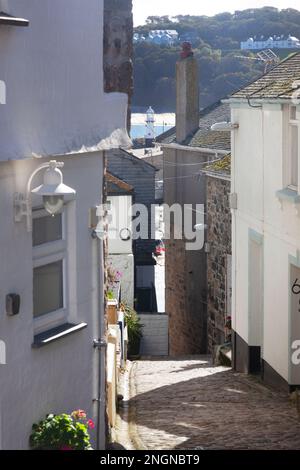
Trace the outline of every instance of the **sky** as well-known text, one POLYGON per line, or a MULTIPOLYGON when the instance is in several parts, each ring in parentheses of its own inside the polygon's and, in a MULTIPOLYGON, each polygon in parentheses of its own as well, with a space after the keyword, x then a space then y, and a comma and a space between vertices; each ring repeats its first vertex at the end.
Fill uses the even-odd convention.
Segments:
POLYGON ((236 10, 241 10, 251 8, 260 8, 264 6, 273 6, 281 9, 290 8, 294 8, 300 11, 300 4, 299 0, 228 0, 212 0, 208 1, 198 0, 133 0, 134 10, 134 22, 136 26, 145 23, 145 19, 149 16, 158 16, 167 15, 174 16, 179 14, 202 15, 211 16, 226 11, 233 12, 236 10))

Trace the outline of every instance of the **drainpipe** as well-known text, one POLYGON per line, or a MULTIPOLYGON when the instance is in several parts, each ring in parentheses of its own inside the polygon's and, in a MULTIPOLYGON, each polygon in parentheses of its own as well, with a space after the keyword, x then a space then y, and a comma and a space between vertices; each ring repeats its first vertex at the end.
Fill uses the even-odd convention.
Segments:
MULTIPOLYGON (((95 230, 92 235, 95 240, 96 245, 95 254, 97 258, 96 266, 97 298, 97 315, 98 339, 95 339, 93 343, 98 355, 97 366, 98 396, 95 400, 97 404, 97 450, 105 450, 106 448, 107 427, 106 410, 106 355, 107 341, 106 332, 107 334, 105 308, 106 310, 105 293, 105 232, 98 237, 95 230)), ((103 158, 103 188, 102 201, 105 202, 105 177, 106 159, 104 153, 103 158)))
POLYGON ((105 313, 104 286, 105 279, 104 274, 105 265, 104 260, 104 241, 98 241, 97 244, 98 249, 99 271, 99 317, 100 315, 99 324, 99 336, 100 340, 98 344, 96 345, 99 350, 99 389, 98 412, 98 418, 97 449, 100 450, 105 450, 106 446, 106 351, 107 343, 106 336, 105 313))

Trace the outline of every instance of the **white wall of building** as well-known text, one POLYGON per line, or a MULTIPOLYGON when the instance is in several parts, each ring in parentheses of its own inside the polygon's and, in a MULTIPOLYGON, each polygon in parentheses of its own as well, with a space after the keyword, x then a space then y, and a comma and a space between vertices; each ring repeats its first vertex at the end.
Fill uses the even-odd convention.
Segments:
POLYGON ((108 196, 107 200, 110 205, 109 213, 108 236, 108 248, 109 254, 131 254, 133 245, 132 232, 132 196, 123 195, 121 196, 108 196))
POLYGON ((0 120, 1 143, 0 160, 20 159, 34 155, 43 156, 70 153, 111 146, 112 142, 121 139, 124 146, 129 142, 126 131, 127 95, 119 93, 105 94, 103 87, 103 0, 89 0, 87 8, 83 8, 81 0, 9 0, 9 9, 12 14, 28 19, 30 23, 29 28, 0 26, 0 79, 6 83, 6 105, 1 107, 0 120))
POLYGON ((132 228, 132 196, 124 195, 120 195, 118 196, 111 196, 107 197, 107 200, 110 205, 109 213, 108 236, 108 251, 109 255, 108 262, 112 264, 113 268, 119 271, 122 275, 120 280, 121 282, 121 290, 122 300, 132 307, 134 303, 134 260, 133 251, 132 228))
MULTIPOLYGON (((292 200, 279 201, 276 192, 284 189, 283 170, 285 163, 283 113, 281 104, 264 104, 262 108, 252 108, 245 104, 232 104, 232 121, 239 123, 239 129, 233 133, 232 192, 237 193, 238 207, 233 213, 233 328, 249 345, 257 346, 256 341, 251 338, 251 327, 249 313, 249 291, 251 287, 251 263, 249 259, 251 239, 262 245, 263 261, 263 308, 262 343, 263 359, 285 379, 289 381, 289 372, 291 352, 289 325, 291 294, 290 263, 291 258, 299 259, 298 250, 300 250, 300 217, 292 200)), ((298 106, 297 119, 300 119, 300 111, 298 106)), ((298 334, 300 340, 300 330, 298 334)))
MULTIPOLYGON (((97 419, 97 405, 93 404, 93 399, 98 396, 98 385, 99 381, 98 366, 99 354, 93 347, 92 342, 99 332, 99 318, 100 314, 98 276, 101 262, 97 256, 97 240, 93 240, 88 226, 89 208, 99 204, 102 198, 103 156, 101 152, 62 158, 65 163, 63 171, 65 183, 77 190, 76 201, 66 206, 70 235, 68 249, 72 263, 71 274, 68 278, 70 296, 67 310, 70 322, 87 322, 87 328, 72 335, 39 349, 32 349, 34 331, 33 308, 33 255, 31 233, 27 232, 25 222, 14 223, 13 197, 15 192, 23 192, 28 178, 32 171, 45 160, 34 160, 0 163, 0 314, 0 339, 5 340, 7 352, 7 365, 0 365, 1 414, 0 449, 27 449, 32 423, 39 420, 49 413, 70 412, 75 409, 85 409, 91 418, 97 419), (21 309, 19 314, 13 317, 7 317, 5 307, 5 298, 8 293, 18 293, 21 297, 21 309)), ((34 183, 39 184, 41 180, 38 176, 34 183)))
POLYGON ((121 297, 122 301, 126 302, 129 306, 133 307, 134 303, 134 258, 133 254, 109 254, 108 259, 108 263, 112 265, 114 269, 118 270, 122 274, 121 279, 121 297))

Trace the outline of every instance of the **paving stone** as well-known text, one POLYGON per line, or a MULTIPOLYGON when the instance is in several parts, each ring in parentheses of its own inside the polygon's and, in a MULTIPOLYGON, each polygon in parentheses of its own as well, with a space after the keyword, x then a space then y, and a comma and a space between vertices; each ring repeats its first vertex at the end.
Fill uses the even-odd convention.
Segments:
POLYGON ((201 356, 171 359, 152 358, 134 363, 131 374, 131 394, 128 401, 130 420, 129 432, 137 450, 141 448, 151 450, 198 449, 300 449, 300 423, 296 409, 285 393, 265 386, 256 378, 236 373, 225 367, 212 367, 208 357, 201 356))

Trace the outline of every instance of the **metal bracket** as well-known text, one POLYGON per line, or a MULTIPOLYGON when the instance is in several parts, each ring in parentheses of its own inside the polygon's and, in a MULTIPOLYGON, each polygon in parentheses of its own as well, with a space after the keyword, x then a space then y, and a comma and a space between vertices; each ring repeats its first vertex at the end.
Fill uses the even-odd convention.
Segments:
POLYGON ((238 206, 238 197, 237 193, 231 193, 229 196, 229 200, 230 208, 233 210, 237 210, 238 206))
POLYGON ((15 215, 14 213, 15 222, 22 222, 23 218, 28 215, 28 203, 23 193, 15 193, 14 198, 14 203, 15 215))
POLYGON ((94 339, 93 342, 93 347, 98 349, 101 350, 102 348, 106 348, 107 346, 107 341, 104 339, 97 339, 99 340, 94 339))

